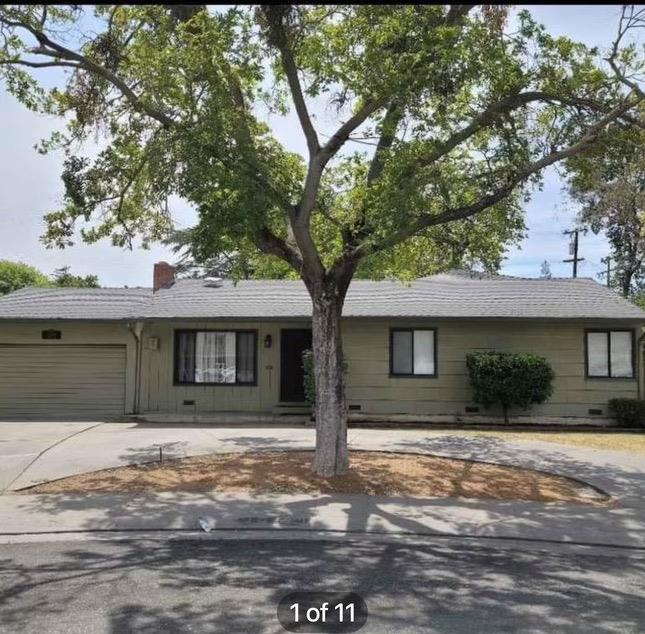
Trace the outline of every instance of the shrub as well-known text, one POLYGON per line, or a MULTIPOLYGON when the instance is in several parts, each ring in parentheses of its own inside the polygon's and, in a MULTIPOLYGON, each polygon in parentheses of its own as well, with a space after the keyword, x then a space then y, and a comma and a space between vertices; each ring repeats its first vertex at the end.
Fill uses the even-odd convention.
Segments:
POLYGON ((628 398, 615 398, 609 400, 608 405, 609 411, 616 419, 620 425, 628 427, 645 427, 645 400, 628 398))
POLYGON ((505 422, 508 422, 508 409, 512 406, 527 408, 531 405, 545 402, 551 395, 553 390, 552 383, 555 374, 546 359, 537 355, 500 352, 479 352, 467 354, 467 364, 471 384, 474 389, 474 400, 487 408, 498 403, 503 407, 505 422))
POLYGON ((313 354, 312 350, 305 350, 302 354, 302 360, 304 372, 304 385, 305 399, 308 404, 313 407, 315 400, 315 382, 313 364, 313 354))

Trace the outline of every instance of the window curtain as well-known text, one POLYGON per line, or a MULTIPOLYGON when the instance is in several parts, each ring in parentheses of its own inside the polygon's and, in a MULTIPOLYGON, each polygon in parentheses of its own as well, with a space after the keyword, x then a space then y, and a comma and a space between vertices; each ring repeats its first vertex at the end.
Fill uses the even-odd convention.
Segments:
POLYGON ((612 377, 628 378, 633 376, 632 357, 632 336, 631 332, 612 331, 610 334, 610 342, 611 358, 610 360, 612 377))
POLYGON ((608 340, 608 333, 604 332, 593 333, 587 333, 588 373, 589 376, 604 377, 609 377, 608 340))
POLYGON ((255 361, 254 357, 255 341, 255 333, 238 332, 237 336, 237 381, 240 383, 254 383, 255 379, 255 361))
POLYGON ((235 351, 235 332, 197 332, 195 347, 195 383, 235 383, 236 372, 235 351))
POLYGON ((431 375, 435 373, 434 354, 434 331, 428 330, 414 330, 414 374, 431 375))
POLYGON ((179 334, 178 347, 178 357, 177 380, 182 383, 193 383, 195 376, 195 332, 185 332, 179 334))

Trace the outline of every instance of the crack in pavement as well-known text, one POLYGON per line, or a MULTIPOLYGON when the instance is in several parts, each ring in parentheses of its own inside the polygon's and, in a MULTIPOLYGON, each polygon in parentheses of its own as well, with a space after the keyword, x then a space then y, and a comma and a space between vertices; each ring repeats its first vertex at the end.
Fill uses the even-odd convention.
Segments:
POLYGON ((73 432, 73 433, 58 440, 41 451, 36 454, 35 458, 28 463, 9 483, 0 493, 0 494, 4 494, 8 492, 15 482, 21 478, 44 454, 70 439, 93 429, 104 424, 103 421, 77 431, 73 432))

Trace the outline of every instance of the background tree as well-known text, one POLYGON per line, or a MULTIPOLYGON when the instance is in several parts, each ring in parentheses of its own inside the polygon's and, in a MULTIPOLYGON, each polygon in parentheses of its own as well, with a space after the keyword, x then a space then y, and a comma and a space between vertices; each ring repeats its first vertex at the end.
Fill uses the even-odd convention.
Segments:
POLYGON ((53 284, 58 287, 94 288, 99 288, 100 286, 98 278, 96 275, 90 275, 84 276, 74 275, 70 273, 70 266, 65 266, 54 271, 53 278, 53 284))
POLYGON ((15 291, 25 287, 47 287, 52 285, 48 277, 33 266, 20 262, 14 262, 6 260, 0 260, 0 295, 4 295, 15 291))
POLYGON ((619 289, 625 298, 640 295, 645 284, 645 152, 645 130, 641 128, 617 126, 613 134, 567 163, 570 171, 569 193, 581 206, 579 221, 596 233, 604 232, 609 242, 613 269, 610 285, 619 289))
POLYGON ((192 234, 192 249, 200 261, 231 251, 245 258, 260 253, 280 259, 301 277, 311 297, 317 431, 314 470, 323 477, 344 472, 347 466, 346 409, 340 328, 342 306, 353 276, 360 270, 409 277, 417 272, 408 261, 426 257, 423 268, 453 266, 453 259, 496 260, 502 243, 516 237, 522 205, 546 168, 589 147, 619 121, 631 120, 644 95, 632 76, 641 63, 633 46, 624 45, 625 33, 642 23, 642 11, 625 10, 617 40, 603 66, 596 51, 563 37, 552 37, 523 10, 514 33, 505 28, 506 8, 494 5, 389 5, 269 6, 214 11, 197 5, 187 7, 102 5, 90 10, 82 6, 6 5, 0 7, 0 66, 8 89, 30 109, 66 117, 67 133, 53 136, 41 149, 62 148, 67 153, 63 173, 66 190, 65 207, 47 215, 46 243, 61 246, 72 244, 79 223, 82 238, 90 242, 109 236, 115 245, 129 245, 137 234, 146 242, 163 238, 172 225, 167 198, 175 194, 194 204, 200 219, 192 234), (306 160, 282 147, 258 112, 263 108, 283 115, 292 104, 308 149, 306 160), (312 100, 335 107, 337 128, 323 135, 311 115, 312 100), (46 90, 31 73, 53 67, 68 72, 58 89, 46 90), (98 134, 104 146, 94 160, 82 155, 77 148, 98 134))
POLYGON ((544 260, 541 265, 540 272, 540 277, 544 279, 550 279, 553 277, 552 276, 549 263, 547 260, 544 260))

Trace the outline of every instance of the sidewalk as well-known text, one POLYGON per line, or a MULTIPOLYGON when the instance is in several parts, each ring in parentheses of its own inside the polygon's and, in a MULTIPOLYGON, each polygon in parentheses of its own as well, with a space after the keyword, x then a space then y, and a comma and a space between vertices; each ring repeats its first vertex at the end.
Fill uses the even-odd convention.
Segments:
MULTIPOLYGON (((388 430, 352 429, 349 434, 350 448, 419 452, 534 468, 583 480, 611 494, 616 499, 612 507, 457 499, 414 499, 343 496, 266 496, 172 493, 145 494, 41 495, 0 495, 0 540, 16 540, 15 535, 41 533, 43 540, 53 533, 88 531, 201 531, 200 522, 212 531, 261 530, 369 532, 392 534, 435 534, 490 538, 551 540, 567 543, 611 544, 645 549, 645 459, 641 455, 590 449, 535 441, 509 442, 500 439, 421 430, 388 430)), ((151 430, 143 428, 121 431, 102 426, 77 435, 47 452, 18 482, 22 486, 62 470, 74 472, 87 471, 89 440, 99 448, 90 459, 110 465, 152 459, 151 430)), ((158 443, 182 442, 174 447, 178 455, 222 451, 311 448, 314 435, 310 429, 207 429, 184 430, 160 428, 154 436, 158 443)))
POLYGON ((451 499, 411 499, 340 495, 331 496, 279 495, 267 496, 159 493, 144 495, 8 495, 0 497, 0 542, 15 541, 17 536, 39 533, 44 541, 55 533, 97 531, 204 531, 228 531, 271 530, 358 533, 376 533, 390 535, 433 535, 550 541, 569 543, 645 548, 645 509, 622 508, 610 509, 589 506, 451 499))

